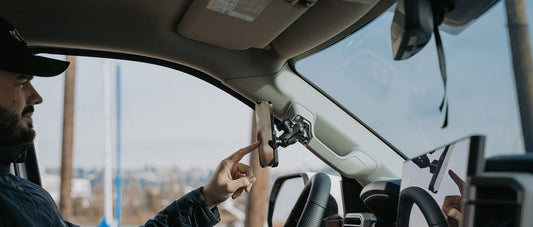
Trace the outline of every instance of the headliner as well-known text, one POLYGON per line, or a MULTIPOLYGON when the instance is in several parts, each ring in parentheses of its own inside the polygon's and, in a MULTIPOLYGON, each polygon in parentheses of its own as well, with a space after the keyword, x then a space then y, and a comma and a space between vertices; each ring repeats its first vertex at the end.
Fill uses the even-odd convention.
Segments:
MULTIPOLYGON (((222 81, 235 78, 265 75, 276 73, 290 59, 325 47, 353 32, 370 21, 392 5, 395 1, 385 0, 380 2, 371 0, 344 1, 334 0, 320 0, 288 26, 274 31, 270 36, 273 40, 266 39, 266 35, 255 35, 252 31, 247 39, 254 40, 265 39, 270 43, 263 47, 247 47, 232 48, 230 39, 221 35, 226 28, 222 27, 201 27, 207 31, 207 37, 198 37, 194 40, 185 37, 178 32, 178 26, 191 5, 191 0, 154 0, 150 1, 140 0, 118 0, 114 1, 94 0, 83 0, 77 1, 65 0, 43 1, 17 0, 0 1, 0 15, 14 24, 30 46, 46 52, 47 48, 59 48, 103 51, 144 56, 184 65, 208 74, 222 81), (213 39, 213 35, 215 40, 220 37, 219 43, 209 43, 209 39, 213 39)), ((227 15, 228 22, 237 21, 227 15)), ((266 25, 258 24, 260 31, 266 25)), ((208 0, 194 0, 201 3, 208 0)), ((271 25, 277 22, 273 19, 271 25)), ((230 27, 233 23, 227 23, 230 27)))

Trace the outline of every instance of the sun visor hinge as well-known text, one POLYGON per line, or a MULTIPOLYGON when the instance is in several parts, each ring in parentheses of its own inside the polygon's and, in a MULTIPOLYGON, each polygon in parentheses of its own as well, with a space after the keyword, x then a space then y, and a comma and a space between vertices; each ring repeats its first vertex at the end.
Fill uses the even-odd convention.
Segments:
POLYGON ((309 8, 313 6, 316 2, 318 0, 282 0, 282 1, 287 3, 297 8, 309 8))

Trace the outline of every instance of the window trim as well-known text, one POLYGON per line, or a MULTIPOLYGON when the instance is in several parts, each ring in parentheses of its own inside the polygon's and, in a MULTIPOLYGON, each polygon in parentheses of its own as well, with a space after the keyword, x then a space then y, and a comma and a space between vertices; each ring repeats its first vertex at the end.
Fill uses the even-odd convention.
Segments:
POLYGON ((151 64, 165 67, 179 71, 195 77, 208 83, 216 87, 237 99, 250 108, 254 109, 255 104, 243 96, 208 74, 187 66, 177 63, 160 59, 138 55, 105 51, 91 50, 67 48, 45 47, 37 46, 33 46, 29 48, 35 53, 51 54, 70 55, 89 57, 107 58, 111 59, 126 60, 151 64))

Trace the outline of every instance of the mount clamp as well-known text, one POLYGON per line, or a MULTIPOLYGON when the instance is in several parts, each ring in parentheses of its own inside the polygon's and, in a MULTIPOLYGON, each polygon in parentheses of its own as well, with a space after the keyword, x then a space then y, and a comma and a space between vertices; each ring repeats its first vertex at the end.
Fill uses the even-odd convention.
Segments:
POLYGON ((277 138, 276 142, 278 146, 286 147, 295 143, 299 141, 305 144, 309 141, 310 137, 310 123, 305 119, 299 115, 298 115, 292 119, 287 119, 276 125, 277 131, 283 131, 283 134, 277 138))

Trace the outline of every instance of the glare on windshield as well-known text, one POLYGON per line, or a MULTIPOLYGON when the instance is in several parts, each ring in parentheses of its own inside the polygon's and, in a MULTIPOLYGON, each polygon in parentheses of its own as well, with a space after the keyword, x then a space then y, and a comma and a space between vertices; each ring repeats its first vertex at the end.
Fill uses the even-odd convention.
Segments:
POLYGON ((518 109, 506 25, 505 9, 503 3, 499 3, 458 35, 452 35, 441 32, 447 65, 448 76, 447 93, 449 112, 448 127, 441 129, 445 114, 438 109, 442 99, 444 90, 439 68, 435 44, 433 38, 424 49, 410 59, 401 61, 393 61, 390 37, 390 30, 393 14, 390 10, 357 32, 338 43, 315 54, 296 62, 295 67, 298 73, 326 93, 353 115, 362 121, 406 156, 411 158, 453 141, 476 134, 487 136, 485 155, 490 156, 497 154, 523 152, 523 147, 518 109))

